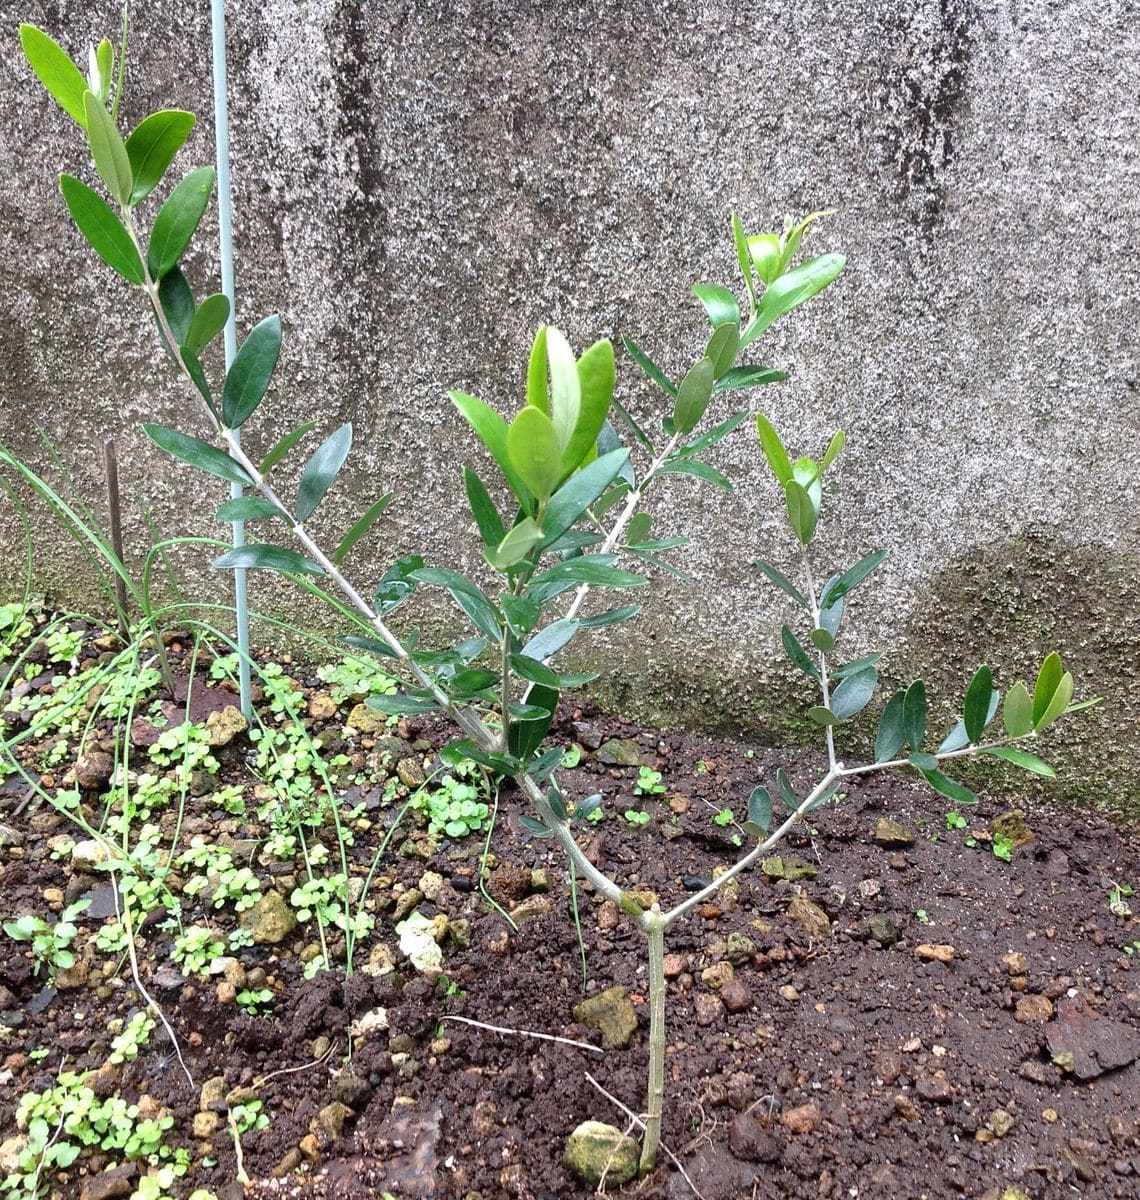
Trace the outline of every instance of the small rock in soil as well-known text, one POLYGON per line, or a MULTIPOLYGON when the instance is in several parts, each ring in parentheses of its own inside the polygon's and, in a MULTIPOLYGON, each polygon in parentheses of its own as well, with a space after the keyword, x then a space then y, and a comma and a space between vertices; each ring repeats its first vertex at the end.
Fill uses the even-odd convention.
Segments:
POLYGON ((387 717, 377 710, 370 708, 366 703, 359 703, 352 708, 348 717, 347 724, 360 733, 367 734, 381 733, 387 730, 387 717))
POLYGON ((753 1002, 752 992, 746 984, 738 978, 733 978, 720 989, 720 997, 727 1011, 732 1014, 743 1012, 750 1008, 753 1002))
POLYGON ((353 1117, 353 1111, 345 1104, 337 1099, 322 1108, 310 1124, 310 1132, 319 1137, 323 1134, 328 1140, 336 1140, 341 1137, 345 1122, 353 1117))
POLYGON ((719 996, 711 993, 701 992, 695 998, 695 1012, 697 1024, 701 1026, 710 1026, 721 1021, 724 1015, 725 1007, 719 996))
POLYGON ((785 880, 789 882, 795 882, 801 879, 809 879, 818 877, 818 866, 793 857, 785 857, 776 855, 765 859, 761 864, 761 868, 765 876, 774 880, 785 880))
POLYGON ((1048 1078, 1044 1065, 1036 1060, 1026 1060, 1018 1067, 1018 1074, 1023 1078, 1040 1085, 1046 1084, 1048 1078))
POLYGON ((206 719, 206 727, 209 731, 209 747, 218 748, 228 745, 249 728, 249 722, 237 706, 227 706, 219 710, 210 712, 206 719))
POLYGON ((110 852, 102 842, 95 839, 87 839, 74 844, 71 855, 71 865, 73 870, 86 873, 93 873, 110 860, 110 852))
POLYGON ((570 1135, 566 1143, 563 1160, 568 1169, 591 1186, 597 1185, 604 1176, 606 1183, 619 1186, 633 1179, 638 1172, 639 1148, 634 1140, 615 1127, 595 1121, 586 1121, 579 1125, 570 1135))
POLYGON ((1031 843, 1035 840, 1035 836, 1026 823, 1024 813, 1018 810, 1013 810, 995 817, 990 823, 991 832, 995 838, 1004 838, 1012 842, 1017 848, 1031 843))
POLYGON ((922 943, 915 947, 915 956, 925 961, 935 961, 948 964, 955 958, 956 951, 954 946, 947 944, 932 944, 922 943))
POLYGON ((880 818, 876 823, 871 835, 871 840, 878 845, 886 849, 901 849, 906 848, 914 844, 914 836, 904 824, 891 818, 880 818))
POLYGON ((780 1122, 794 1134, 804 1134, 813 1132, 822 1126, 823 1113, 816 1102, 812 1101, 787 1111, 780 1116, 780 1122))
POLYGON ((869 916, 863 924, 863 928, 868 937, 884 948, 894 945, 901 939, 902 932, 896 920, 890 915, 883 913, 877 913, 869 916))
MULTIPOLYGON (((663 965, 663 974, 666 979, 675 979, 685 971, 686 965, 686 959, 682 954, 672 953, 664 956, 663 965)), ((0 1009, 8 1006, 0 1004, 0 1009)))
POLYGON ((1017 1119, 1006 1110, 998 1108, 992 1112, 986 1122, 987 1127, 998 1139, 1005 1136, 1017 1125, 1017 1119))
POLYGON ((939 1072, 931 1076, 920 1077, 917 1081, 915 1089, 919 1097, 928 1103, 943 1104, 950 1103, 954 1095, 953 1089, 943 1074, 939 1072))
POLYGON ((74 780, 77 786, 83 790, 96 792, 101 790, 109 783, 114 771, 114 760, 111 755, 101 751, 93 751, 78 760, 73 769, 74 780))
POLYGON ((596 755, 599 762, 607 766, 617 766, 630 767, 640 765, 640 749, 637 743, 629 739, 609 739, 600 745, 596 755))
POLYGON ((826 937, 830 929, 830 921, 821 907, 801 896, 794 896, 787 910, 788 918, 800 924, 811 939, 820 940, 826 937))
POLYGON ((734 1156, 742 1161, 771 1164, 780 1161, 780 1148, 777 1139, 757 1120, 751 1115, 743 1113, 734 1118, 729 1129, 729 1149, 734 1156))
POLYGON ((893 1102, 896 1114, 903 1120, 909 1122, 917 1122, 920 1118, 919 1109, 910 1096, 900 1093, 895 1096, 893 1102))
POLYGON ((689 874, 684 876, 682 882, 685 889, 691 892, 698 892, 712 885, 712 880, 702 876, 689 874))
POLYGON ((629 997, 628 989, 622 986, 614 986, 576 1005, 573 1010, 574 1019, 580 1024, 598 1030, 602 1035, 603 1046, 607 1048, 621 1048, 627 1046, 637 1028, 637 1013, 629 997))
POLYGON ((514 907, 511 911, 511 915, 516 924, 520 924, 537 917, 545 916, 551 913, 553 906, 551 900, 548 896, 539 894, 527 897, 514 907))
POLYGON ((80 1200, 110 1200, 130 1194, 134 1188, 134 1182, 138 1176, 139 1168, 137 1163, 125 1163, 86 1180, 80 1192, 80 1200))
POLYGON ((201 1090, 199 1102, 199 1112, 222 1112, 225 1108, 225 1098, 229 1089, 224 1076, 216 1076, 206 1081, 201 1090))
POLYGON ((1014 1010, 1014 1021, 1023 1024, 1045 1024, 1053 1014, 1053 1006, 1050 1000, 1042 995, 1024 995, 1017 1000, 1014 1010))
POLYGON ((1047 1047, 1054 1062, 1084 1082, 1108 1071, 1127 1066, 1140 1057, 1140 1033, 1126 1025, 1100 1016, 1079 998, 1059 1000, 1056 1011, 1056 1018, 1046 1026, 1047 1047))
POLYGON ((194 1115, 192 1123, 192 1134, 196 1139, 204 1141, 210 1140, 217 1132, 221 1124, 221 1116, 215 1112, 200 1112, 194 1115))
POLYGON ((1012 952, 1002 956, 1001 960, 1011 977, 1026 976, 1028 972, 1028 964, 1025 954, 1018 952, 1012 952))
POLYGON ((241 927, 249 931, 256 945, 275 945, 281 943, 297 928, 297 918, 283 896, 275 890, 270 890, 255 904, 243 913, 240 922, 241 927))
POLYGON ((701 982, 714 990, 721 990, 734 976, 733 966, 725 960, 713 964, 701 971, 701 982))

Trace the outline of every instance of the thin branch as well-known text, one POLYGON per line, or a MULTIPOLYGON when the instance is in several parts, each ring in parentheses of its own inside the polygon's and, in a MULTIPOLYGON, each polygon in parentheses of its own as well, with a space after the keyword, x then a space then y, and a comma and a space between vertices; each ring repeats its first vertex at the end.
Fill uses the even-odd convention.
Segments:
POLYGON ((505 1035, 524 1037, 546 1040, 601 1054, 606 1053, 603 1049, 588 1043, 544 1033, 497 1026, 460 1016, 448 1014, 441 1017, 441 1021, 455 1021, 488 1031, 505 1035))

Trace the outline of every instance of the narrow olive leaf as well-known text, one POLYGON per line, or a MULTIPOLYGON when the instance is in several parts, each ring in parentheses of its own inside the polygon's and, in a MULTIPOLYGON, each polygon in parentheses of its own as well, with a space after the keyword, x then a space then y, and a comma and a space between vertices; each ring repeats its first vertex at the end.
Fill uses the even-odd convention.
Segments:
POLYGON ((558 689, 559 679, 557 673, 536 658, 523 654, 511 654, 508 659, 515 674, 524 679, 547 688, 558 689))
POLYGON ((808 612, 812 608, 807 598, 786 576, 771 564, 761 559, 755 559, 753 563, 770 581, 808 612))
POLYGON ((578 471, 560 486, 548 502, 543 523, 544 540, 542 544, 543 549, 556 542, 595 502, 611 484, 628 462, 629 452, 625 447, 602 455, 578 471))
POLYGON ((937 769, 919 770, 930 787, 938 793, 958 804, 965 805, 972 805, 977 803, 977 797, 969 790, 937 769))
POLYGON ((1063 670, 1061 659, 1057 652, 1052 652, 1044 659, 1038 674, 1034 691, 1032 715, 1035 726, 1050 704, 1062 678, 1063 670))
MULTIPOLYGON (((820 627, 831 634, 833 638, 837 637, 844 609, 844 602, 842 598, 832 600, 825 606, 821 606, 819 616, 820 627)), ((834 580, 830 579, 824 585, 823 592, 827 591, 834 580)))
POLYGON ((533 589, 549 583, 568 581, 576 585, 583 584, 621 588, 641 586, 647 582, 643 576, 612 566, 613 555, 584 555, 576 558, 569 559, 533 577, 529 583, 533 589))
POLYGON ((417 585, 415 573, 424 567, 421 555, 411 554, 402 557, 387 570, 374 591, 374 604, 377 612, 381 617, 392 611, 407 600, 413 593, 417 585))
POLYGON ((263 477, 267 476, 274 466, 284 458, 300 441, 303 437, 315 427, 317 421, 306 421, 279 439, 259 464, 259 472, 263 477))
POLYGON ((835 460, 844 448, 846 443, 845 435, 842 430, 838 430, 833 435, 824 454, 820 464, 820 473, 826 470, 835 460))
POLYGON ((1103 702, 1104 697, 1095 697, 1074 703, 1071 702, 1064 711, 1064 715, 1071 714, 1089 708, 1095 707, 1103 702))
POLYGON ((572 813, 571 819, 577 821, 587 819, 592 812, 602 809, 603 797, 601 793, 594 793, 579 802, 572 813))
POLYGON ((550 624, 525 643, 521 653, 529 659, 544 662, 564 648, 584 622, 574 618, 562 618, 550 624))
MULTIPOLYGON (((547 792, 547 800, 550 807, 556 818, 560 821, 565 821, 568 815, 563 796, 556 785, 552 785, 547 792)), ((533 771, 528 771, 529 775, 533 771)), ((561 751, 558 756, 561 757, 561 751)), ((546 754, 541 757, 545 758, 546 754)))
POLYGON ((977 744, 982 738, 990 713, 991 700, 993 693, 991 669, 986 665, 981 665, 974 674, 969 685, 964 699, 963 720, 965 731, 970 743, 977 744))
POLYGON ((815 530, 816 520, 816 511, 805 488, 794 479, 789 479, 784 485, 787 512, 793 531, 803 546, 809 545, 815 530))
POLYGON ((874 761, 877 765, 894 759, 904 745, 906 738, 903 720, 905 693, 900 690, 890 697, 880 718, 874 750, 874 761))
POLYGON ((639 511, 633 516, 626 528, 625 540, 627 544, 640 544, 646 540, 652 524, 652 515, 645 511, 639 511))
POLYGON ((457 605, 480 631, 494 642, 501 641, 502 631, 499 615, 495 606, 477 585, 455 571, 439 568, 420 568, 410 572, 410 578, 415 582, 441 587, 447 591, 457 605))
POLYGON ((219 415, 216 407, 201 363, 195 354, 184 346, 179 351, 179 356, 187 373, 212 415, 217 419, 219 415))
POLYGON ((817 628, 812 630, 809 636, 813 646, 822 653, 826 654, 831 652, 834 648, 835 644, 835 638, 828 630, 821 628, 817 628))
POLYGON ((779 237, 772 233, 749 236, 747 240, 750 257, 757 274, 766 285, 773 283, 782 272, 782 250, 779 237))
POLYGON ((321 503, 346 460, 352 444, 352 423, 345 423, 330 435, 314 452, 305 467, 299 480, 295 505, 296 520, 302 524, 309 519, 321 503))
POLYGON ((758 786, 749 794, 747 816, 748 821, 766 833, 771 825, 773 813, 772 799, 768 790, 762 786, 758 786))
POLYGON ((253 482, 240 464, 222 450, 200 439, 169 428, 153 424, 143 424, 143 431, 162 449, 177 459, 222 479, 249 487, 253 482))
POLYGON ((787 625, 782 625, 781 630, 781 640, 786 653, 793 664, 818 683, 821 677, 819 671, 792 631, 787 625))
POLYGON ((937 754, 943 754, 966 748, 970 743, 964 720, 959 719, 937 748, 937 754))
POLYGON ((334 551, 332 557, 333 564, 340 567, 344 560, 360 540, 364 537, 390 504, 394 493, 388 492, 378 498, 348 530, 334 551))
POLYGON ((821 608, 828 608, 836 601, 841 599, 869 576, 873 571, 889 554, 889 548, 883 548, 866 556, 846 571, 831 581, 821 594, 820 602, 821 608))
POLYGON ((905 740, 915 752, 921 751, 925 735, 927 708, 925 686, 923 680, 916 680, 906 689, 902 717, 902 726, 905 740))
POLYGON ((638 442, 649 452, 653 452, 652 443, 648 436, 632 416, 615 396, 611 402, 613 410, 638 442))
POLYGON ((521 827, 533 836, 537 838, 547 838, 553 836, 553 831, 543 824, 539 819, 528 814, 523 814, 518 817, 518 821, 521 827))
POLYGON ((614 436, 613 445, 605 446, 600 442, 613 396, 616 374, 613 344, 604 338, 590 346, 577 361, 577 372, 579 387, 579 411, 577 421, 563 455, 562 464, 564 477, 596 454, 621 445, 614 436))
MULTIPOLYGON (((159 301, 163 313, 178 346, 184 345, 195 314, 195 304, 192 289, 180 270, 174 268, 160 281, 158 288, 159 301)), ((163 344, 167 345, 165 333, 159 323, 163 344)), ((175 348, 167 346, 173 354, 175 348)))
POLYGON ((192 113, 180 110, 162 110, 145 118, 127 138, 125 146, 133 176, 133 184, 129 205, 134 206, 152 192, 162 178, 179 149, 184 145, 196 122, 196 118, 192 113))
POLYGON ((627 351, 647 376, 651 380, 664 390, 671 398, 676 399, 679 390, 668 378, 663 370, 631 337, 623 335, 622 341, 627 351))
POLYGON ((830 696, 830 707, 835 716, 842 721, 848 720, 864 708, 870 700, 877 684, 877 671, 873 666, 862 671, 848 675, 839 682, 830 696))
POLYGON ((531 495, 512 465, 508 451, 508 427, 502 416, 480 399, 465 393, 453 391, 448 393, 449 397, 495 460, 508 484, 526 511, 530 513, 534 507, 531 495))
POLYGON ((86 91, 83 98, 89 147, 97 170, 109 193, 122 207, 129 207, 133 186, 133 176, 130 162, 125 146, 113 119, 100 99, 90 91, 86 91))
POLYGON ((581 628, 599 628, 619 624, 636 616, 641 610, 642 606, 637 605, 622 606, 583 618, 577 618, 581 628))
MULTIPOLYGON (((228 298, 221 292, 206 297, 193 313, 192 319, 181 344, 196 355, 200 355, 205 348, 224 328, 229 317, 230 307, 228 298)), ((175 266, 163 278, 163 284, 169 278, 182 274, 175 266)))
POLYGON ((785 771, 782 767, 777 769, 776 776, 777 788, 782 801, 789 810, 793 810, 798 807, 798 801, 785 771))
POLYGON ((1048 764, 1039 758, 1016 747, 988 747, 981 750, 980 753, 1001 759, 1031 773, 1045 777, 1055 777, 1055 770, 1048 764))
POLYGON ((337 638, 337 642, 350 648, 363 650, 376 655, 388 658, 394 658, 398 656, 391 646, 379 639, 365 637, 358 635, 345 635, 337 638))
POLYGON ((508 627, 513 635, 520 640, 528 635, 541 617, 541 606, 526 597, 514 595, 508 592, 501 595, 500 604, 508 627))
POLYGON ((130 283, 140 285, 144 282, 145 274, 139 253, 122 223, 103 199, 92 189, 76 178, 65 173, 60 175, 60 189, 71 217, 85 239, 104 262, 130 283))
POLYGON ((527 384, 527 403, 550 416, 550 406, 548 375, 547 326, 539 326, 533 343, 528 365, 527 384))
POLYGON ((501 679, 497 672, 481 668, 471 668, 458 671, 447 681, 447 690, 453 697, 470 699, 492 687, 496 687, 501 679))
POLYGON ((938 760, 934 755, 921 751, 915 751, 908 756, 908 762, 918 770, 923 771, 929 771, 938 769, 938 760))
POLYGON ((541 746, 552 722, 559 696, 558 690, 536 685, 530 691, 532 706, 545 711, 545 716, 523 720, 512 720, 508 727, 508 750, 521 761, 529 762, 541 746))
POLYGON ((744 331, 741 338, 742 349, 768 329, 777 319, 810 299, 836 279, 845 267, 846 258, 840 254, 827 254, 806 262, 777 278, 766 290, 757 308, 755 316, 744 331))
POLYGON ((276 518, 289 521, 288 515, 275 505, 259 496, 251 495, 228 500, 215 511, 215 519, 222 522, 249 521, 266 518, 276 518))
POLYGON ((856 660, 831 668, 831 674, 834 679, 841 679, 849 675, 854 674, 876 664, 882 657, 882 652, 874 652, 856 660))
MULTIPOLYGON (((527 767, 526 774, 533 778, 540 783, 545 782, 560 764, 565 753, 562 747, 556 745, 544 752, 527 767)), ((560 819, 565 820, 567 815, 566 808, 557 789, 553 789, 559 798, 557 806, 553 797, 549 797, 552 808, 556 813, 560 813, 560 819)))
POLYGON ((111 43, 108 39, 104 38, 95 49, 91 59, 92 66, 91 75, 88 81, 89 86, 95 93, 101 102, 105 103, 110 93, 110 87, 112 79, 114 59, 114 51, 111 43))
POLYGON ((29 64, 49 94, 80 127, 86 128, 84 94, 89 90, 87 82, 80 70, 54 39, 34 25, 21 23, 19 31, 21 45, 29 64))
POLYGON ((731 481, 724 475, 707 464, 691 458, 685 457, 668 460, 654 475, 678 474, 687 475, 716 486, 723 490, 731 492, 733 488, 731 481))
POLYGON ((697 438, 684 444, 678 452, 686 457, 700 452, 720 442, 744 422, 748 416, 748 410, 741 410, 697 438))
POLYGON ((826 706, 814 706, 808 710, 807 717, 818 725, 825 727, 832 727, 840 724, 840 720, 826 706))
POLYGON ((500 775, 509 776, 516 774, 521 766, 517 759, 511 756, 483 750, 468 738, 450 743, 439 751, 439 757, 447 766, 454 767, 467 760, 475 762, 500 775))
POLYGON ((230 428, 239 428, 252 414, 266 393, 280 353, 282 336, 280 316, 272 315, 265 318, 252 328, 238 351, 226 375, 222 401, 223 422, 230 428))
POLYGON ((740 267, 748 293, 752 310, 756 310, 756 296, 752 260, 747 238, 738 215, 734 210, 731 215, 731 220, 735 247, 740 267))
POLYGON ((507 572, 519 566, 542 539, 543 533, 532 518, 527 515, 506 533, 497 546, 488 548, 485 553, 486 560, 496 571, 507 572))
POLYGON ((787 372, 759 365, 746 365, 731 368, 718 378, 714 387, 714 394, 744 388, 786 381, 789 377, 787 372))
POLYGON ((1028 734, 1033 728, 1033 702, 1024 682, 1018 681, 1007 693, 1003 709, 1003 724, 1006 732, 1010 737, 1019 738, 1028 734))
POLYGON ((429 694, 416 694, 411 693, 404 695, 374 695, 367 698, 365 702, 368 707, 391 716, 402 716, 429 713, 438 710, 440 704, 429 694))
POLYGON ((1074 680, 1071 673, 1065 672, 1062 677, 1050 702, 1042 716, 1034 722, 1034 732, 1041 732, 1059 718, 1067 709, 1072 697, 1074 689, 1074 680))
POLYGON ((561 465, 562 452, 558 434, 554 424, 541 410, 527 405, 518 413, 507 430, 506 444, 511 466, 529 493, 543 502, 552 494, 562 476, 561 465))
POLYGON ((464 485, 470 510, 485 548, 497 547, 503 540, 506 533, 502 519, 495 504, 485 486, 474 471, 464 466, 463 473, 464 485))
POLYGON ((551 389, 550 396, 550 411, 546 414, 554 428, 560 452, 568 447, 579 417, 581 394, 575 357, 566 337, 554 327, 548 327, 546 337, 551 389))
POLYGON ((711 325, 715 328, 723 325, 740 324, 740 310, 736 299, 732 292, 720 285, 700 283, 691 287, 691 293, 699 300, 707 315, 711 325))
POLYGON ((285 574, 292 574, 321 576, 325 574, 324 568, 318 563, 293 550, 268 544, 248 544, 231 550, 214 560, 213 565, 218 568, 265 569, 285 574))
POLYGON ((735 360, 739 343, 739 328, 736 324, 719 325, 713 332, 706 345, 705 356, 712 363, 714 380, 721 378, 732 367, 735 360))
POLYGON ((763 414, 757 414, 756 421, 758 436, 770 469, 781 486, 785 486, 794 479, 793 469, 787 452, 773 425, 763 414))
POLYGON ((153 224, 147 255, 148 264, 152 276, 159 279, 179 261, 199 224, 212 192, 215 176, 214 167, 203 167, 190 172, 174 189, 160 208, 153 224))
POLYGON ((674 429, 683 435, 692 431, 699 422, 711 400, 714 377, 714 365, 708 357, 703 357, 687 372, 677 391, 673 415, 674 429))

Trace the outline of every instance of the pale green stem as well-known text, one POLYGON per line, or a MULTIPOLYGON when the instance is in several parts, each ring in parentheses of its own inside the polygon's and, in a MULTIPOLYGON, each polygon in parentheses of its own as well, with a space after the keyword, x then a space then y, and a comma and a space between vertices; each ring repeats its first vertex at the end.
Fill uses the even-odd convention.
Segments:
MULTIPOLYGON (((803 566, 807 587, 807 593, 811 607, 813 628, 820 628, 820 610, 816 596, 813 578, 807 548, 803 546, 802 553, 803 566)), ((820 650, 819 655, 820 687, 823 706, 826 710, 830 708, 830 689, 826 653, 820 650)), ((828 725, 824 727, 829 767, 833 772, 837 765, 833 728, 828 725)))
POLYGON ((648 985, 650 1005, 649 1056, 645 1129, 638 1173, 643 1177, 651 1172, 654 1166, 659 1145, 664 1093, 665 1021, 664 935, 666 921, 656 903, 644 917, 642 924, 648 943, 648 985))

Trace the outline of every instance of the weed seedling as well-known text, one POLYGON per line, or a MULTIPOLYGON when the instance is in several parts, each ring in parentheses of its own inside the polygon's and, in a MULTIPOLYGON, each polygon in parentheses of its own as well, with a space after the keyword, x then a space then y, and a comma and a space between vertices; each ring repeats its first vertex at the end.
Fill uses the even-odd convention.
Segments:
POLYGON ((68 969, 75 965, 75 956, 70 947, 78 933, 78 927, 75 923, 76 918, 91 905, 91 899, 80 899, 69 905, 61 912, 59 921, 53 924, 34 914, 27 914, 14 921, 5 922, 3 926, 4 932, 15 941, 30 941, 35 964, 34 971, 37 976, 43 969, 52 983, 58 971, 68 969))
POLYGON ((1113 882, 1108 894, 1109 908, 1114 916, 1125 918, 1132 916, 1132 910, 1128 900, 1133 894, 1133 889, 1130 885, 1113 882))
POLYGON ((968 823, 958 810, 952 809, 945 814, 945 821, 947 830, 961 830, 968 828, 968 823))
POLYGON ((726 827, 734 822, 735 818, 734 811, 730 808, 721 808, 712 818, 713 823, 721 827, 726 827))
POLYGON ((638 777, 633 789, 635 795, 646 796, 663 794, 666 790, 661 773, 646 766, 640 766, 638 773, 638 777))
POLYGON ((625 819, 631 826, 638 827, 643 827, 649 824, 651 820, 651 816, 648 812, 632 809, 626 809, 623 815, 625 819))
POLYGON ((1012 858, 1012 853, 1015 847, 1013 840, 1006 836, 998 835, 994 837, 991 846, 991 850, 994 857, 1007 863, 1011 862, 1012 858))

